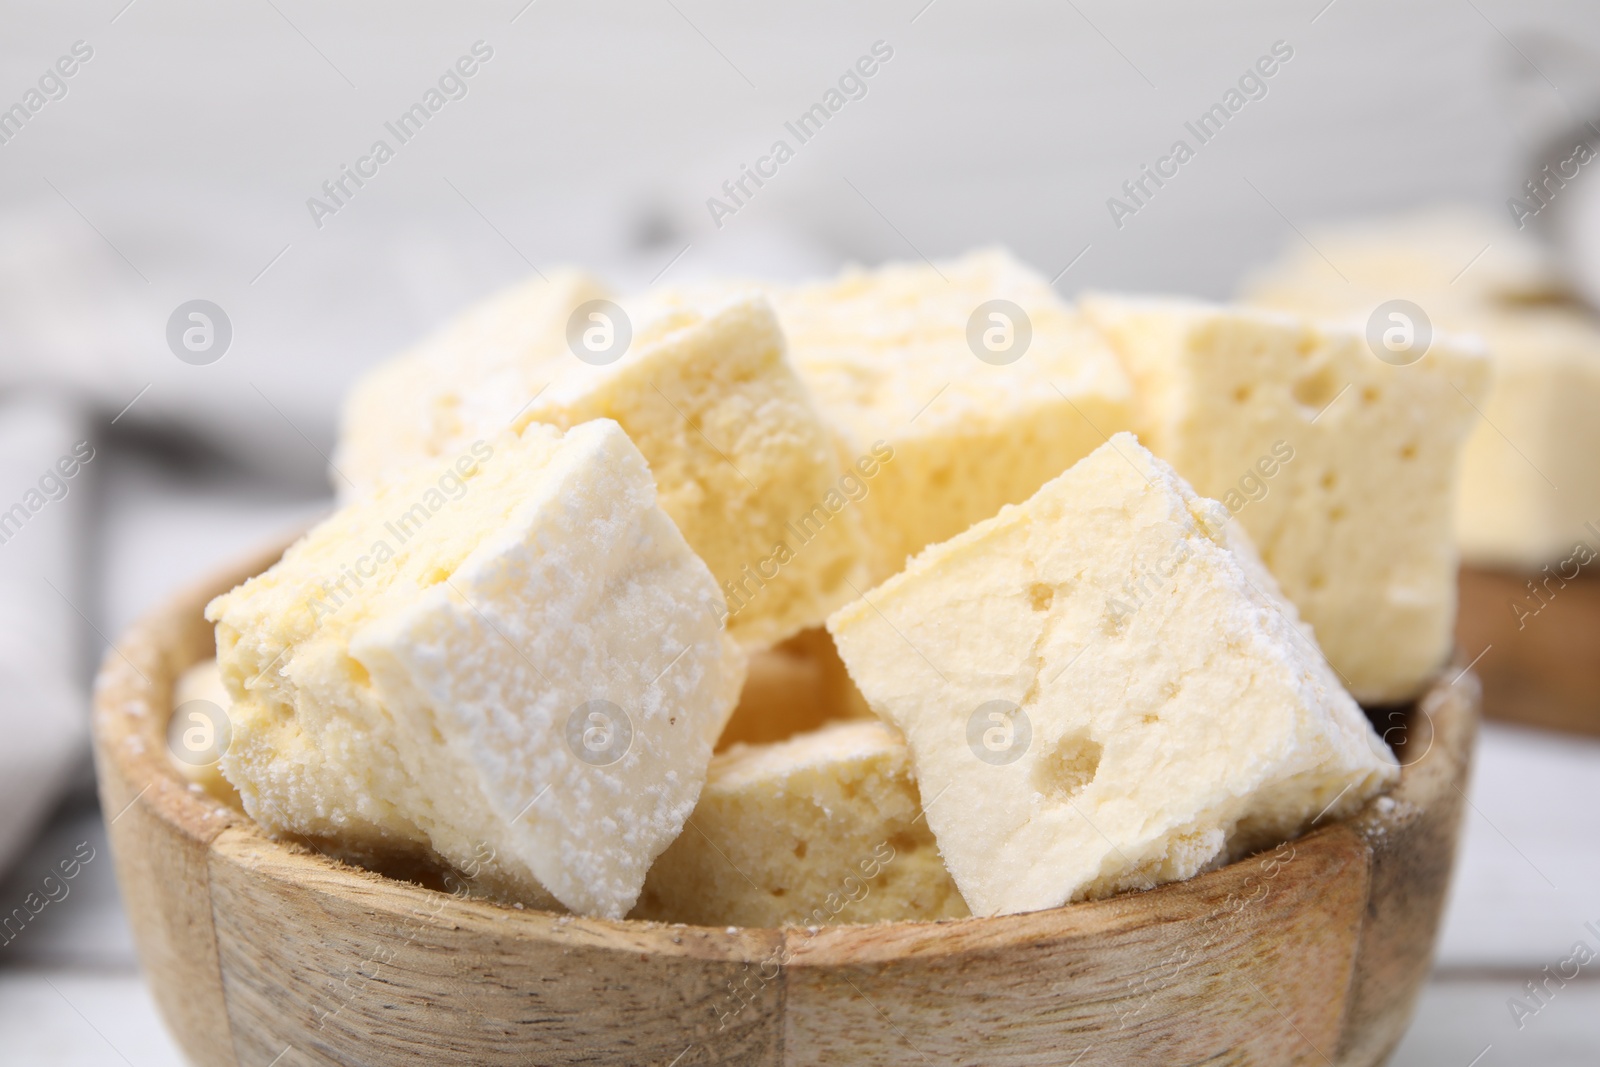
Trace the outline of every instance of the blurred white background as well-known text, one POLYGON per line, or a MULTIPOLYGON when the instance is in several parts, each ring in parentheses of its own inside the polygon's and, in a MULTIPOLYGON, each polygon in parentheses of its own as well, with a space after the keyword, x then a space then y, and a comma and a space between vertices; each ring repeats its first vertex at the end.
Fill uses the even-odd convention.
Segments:
MULTIPOLYGON (((634 286, 738 271, 794 278, 858 261, 956 254, 976 244, 1006 243, 1070 294, 1090 286, 1228 295, 1240 278, 1316 222, 1458 201, 1503 213, 1553 136, 1600 114, 1600 14, 1592 0, 1348 0, 819 2, 778 7, 707 0, 318 5, 299 0, 0 3, 0 109, 12 106, 78 41, 93 49, 65 86, 0 145, 0 509, 17 500, 54 456, 87 439, 97 454, 69 492, 0 548, 0 867, 22 850, 0 893, 0 912, 30 891, 32 874, 85 838, 104 850, 80 741, 89 671, 111 637, 184 581, 315 516, 327 506, 325 467, 341 394, 353 377, 475 299, 536 269, 573 261, 634 286), (1120 229, 1106 205, 1279 40, 1294 51, 1256 99, 1120 229), (851 101, 733 216, 715 225, 705 202, 757 157, 879 40, 894 53, 851 101), (425 127, 319 228, 306 204, 387 129, 479 40, 494 53, 425 127), (167 319, 181 302, 213 300, 232 322, 233 342, 217 363, 190 366, 167 348, 167 319)), ((1600 765, 1596 746, 1497 727, 1489 730, 1438 979, 1398 1063, 1600 1063, 1600 983, 1579 983, 1519 1033, 1503 1001, 1600 919, 1592 792, 1600 765)), ((144 999, 104 858, 28 940, 0 947, 0 1063, 176 1063, 144 999)))
MULTIPOLYGON (((0 103, 10 104, 79 39, 95 54, 1 151, 0 329, 9 381, 68 377, 114 414, 148 382, 155 385, 127 417, 136 423, 172 417, 216 429, 224 445, 247 427, 277 441, 282 424, 252 382, 320 444, 330 439, 336 396, 353 375, 478 296, 539 266, 575 260, 642 285, 688 244, 668 278, 740 269, 794 275, 857 260, 954 254, 979 243, 1004 242, 1051 277, 1090 247, 1060 284, 1192 291, 1218 297, 1308 222, 1458 199, 1501 210, 1552 127, 1584 113, 1599 82, 1600 21, 1582 0, 1520 5, 1491 0, 1179 3, 817 3, 773 11, 713 0, 589 4, 544 0, 472 5, 108 2, 6 6, 0 103), (1105 205, 1279 39, 1295 53, 1255 100, 1134 218, 1115 228, 1105 205), (895 53, 853 101, 735 216, 715 227, 704 204, 880 39, 895 53), (479 39, 495 51, 456 99, 319 230, 305 203, 377 138, 479 39), (236 328, 229 356, 201 371, 174 361, 163 340, 169 312, 195 296, 221 304, 236 328)), ((250 456, 275 473, 317 467, 315 454, 284 439, 279 454, 250 456)))

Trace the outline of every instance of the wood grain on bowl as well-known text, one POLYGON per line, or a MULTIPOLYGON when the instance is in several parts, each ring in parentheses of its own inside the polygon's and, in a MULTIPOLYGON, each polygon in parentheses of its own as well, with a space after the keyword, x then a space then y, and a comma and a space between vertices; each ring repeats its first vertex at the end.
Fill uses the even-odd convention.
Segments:
POLYGON ((244 816, 186 785, 170 767, 164 744, 173 681, 188 664, 213 653, 204 601, 273 561, 266 555, 181 596, 136 626, 106 658, 96 698, 97 766, 117 870, 152 993, 180 1044, 200 1067, 451 1062, 486 1064, 1016 1065, 1237 1064, 1370 1066, 1382 1062, 1402 1035, 1426 975, 1453 858, 1478 704, 1475 677, 1453 671, 1389 729, 1407 732, 1401 785, 1356 817, 1180 884, 1048 911, 995 918, 792 929, 725 929, 572 918, 453 896, 343 865, 308 848, 269 840, 244 816))
POLYGON ((1600 735, 1600 578, 1575 567, 1576 557, 1565 566, 1552 565, 1540 574, 1462 567, 1459 583, 1458 647, 1468 658, 1481 656, 1474 668, 1482 680, 1484 713, 1489 718, 1557 730, 1600 735), (1562 570, 1577 576, 1564 579, 1562 570))

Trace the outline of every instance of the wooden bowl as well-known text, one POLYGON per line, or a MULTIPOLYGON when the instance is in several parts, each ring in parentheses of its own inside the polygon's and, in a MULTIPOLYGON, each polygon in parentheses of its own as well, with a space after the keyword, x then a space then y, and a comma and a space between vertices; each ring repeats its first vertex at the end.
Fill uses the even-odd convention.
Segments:
POLYGON ((713 928, 573 918, 466 899, 354 868, 267 837, 246 817, 187 784, 171 767, 164 737, 175 676, 215 648, 203 603, 276 559, 273 553, 182 595, 138 624, 106 658, 96 693, 95 728, 98 777, 120 884, 151 990, 179 1044, 200 1067, 437 1063, 670 1065, 971 1064, 1379 1064, 1399 1041, 1427 975, 1457 838, 1479 695, 1472 674, 1440 682, 1416 708, 1386 712, 1378 724, 1408 763, 1397 790, 1348 823, 1320 827, 1298 840, 1183 883, 1047 911, 994 918, 795 929, 713 928))
POLYGON ((1562 580, 1558 573, 1522 573, 1464 566, 1460 572, 1457 647, 1468 658, 1478 657, 1474 670, 1482 677, 1484 715, 1490 718, 1550 729, 1600 735, 1600 578, 1588 573, 1592 565, 1571 580, 1562 580), (1530 593, 1529 582, 1539 588, 1530 593))

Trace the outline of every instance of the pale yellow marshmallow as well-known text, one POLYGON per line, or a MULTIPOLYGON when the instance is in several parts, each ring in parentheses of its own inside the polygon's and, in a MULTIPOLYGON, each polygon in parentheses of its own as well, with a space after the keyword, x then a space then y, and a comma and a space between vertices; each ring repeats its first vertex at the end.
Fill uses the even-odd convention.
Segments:
POLYGON ((476 443, 457 464, 423 464, 341 510, 292 547, 277 565, 210 603, 222 673, 232 700, 233 742, 221 765, 253 818, 271 831, 308 836, 357 859, 436 853, 503 898, 617 918, 632 908, 652 860, 678 834, 697 799, 715 741, 736 701, 745 656, 718 626, 723 603, 709 572, 659 506, 643 457, 614 422, 598 420, 563 433, 543 426, 476 443))
POLYGON ((565 338, 569 319, 579 304, 611 296, 602 283, 581 271, 562 269, 543 277, 532 277, 472 306, 440 330, 412 348, 370 370, 355 383, 345 401, 331 476, 342 501, 352 498, 428 459, 456 460, 475 440, 491 438, 508 427, 512 416, 550 382, 549 367, 573 360, 565 338))
POLYGON ((745 685, 738 704, 717 744, 719 751, 739 742, 758 744, 783 740, 793 735, 813 730, 835 719, 873 718, 864 698, 849 677, 826 629, 808 629, 779 645, 750 655, 745 685))
POLYGON ((1450 213, 1317 231, 1313 238, 1338 266, 1339 275, 1319 257, 1297 248, 1247 282, 1244 298, 1262 306, 1363 324, 1376 307, 1394 298, 1408 299, 1423 309, 1435 328, 1480 335, 1496 364, 1492 387, 1480 406, 1484 416, 1466 443, 1454 526, 1464 563, 1531 571, 1569 555, 1578 540, 1594 540, 1586 525, 1600 518, 1600 431, 1600 321, 1565 295, 1548 260, 1534 243, 1507 225, 1497 226, 1471 215, 1450 213))
POLYGON ((348 402, 336 467, 362 490, 426 457, 453 458, 479 437, 536 423, 570 426, 601 416, 617 420, 644 454, 657 483, 661 505, 710 568, 729 603, 728 629, 747 647, 764 648, 822 620, 868 578, 859 509, 847 505, 857 478, 841 464, 833 437, 786 356, 784 339, 770 309, 759 296, 684 305, 628 299, 622 320, 602 323, 615 339, 631 333, 631 341, 614 362, 581 361, 568 345, 567 322, 580 304, 605 295, 597 283, 577 273, 560 272, 491 300, 415 351, 371 373, 348 402))
POLYGON ((187 780, 199 786, 214 798, 235 807, 243 806, 236 789, 221 775, 220 761, 198 762, 191 758, 179 758, 176 753, 182 750, 184 732, 192 730, 204 731, 206 747, 215 747, 214 733, 222 724, 215 720, 215 714, 205 707, 184 718, 183 706, 193 701, 202 701, 212 706, 226 719, 231 702, 215 657, 197 662, 182 673, 174 684, 173 707, 174 719, 169 730, 169 743, 175 746, 172 764, 187 780))
POLYGON ((648 878, 636 917, 703 924, 770 927, 960 917, 969 912, 940 858, 925 819, 905 743, 895 731, 874 719, 831 724, 772 744, 737 745, 715 757, 690 827, 657 861, 648 878))
POLYGON ((763 297, 745 295, 700 312, 686 309, 655 319, 657 337, 635 345, 629 356, 610 366, 590 367, 573 360, 517 419, 517 427, 537 422, 566 426, 602 416, 618 421, 644 454, 656 478, 661 505, 711 569, 727 599, 729 632, 749 647, 766 647, 820 622, 867 580, 860 511, 847 503, 850 488, 829 431, 785 355, 785 343, 772 310, 763 297))
POLYGON ((1140 398, 1139 439, 1202 493, 1221 500, 1245 527, 1285 594, 1315 631, 1322 649, 1354 695, 1365 703, 1399 702, 1414 697, 1451 654, 1457 559, 1451 527, 1461 451, 1488 383, 1490 362, 1475 338, 1436 334, 1423 357, 1403 367, 1378 359, 1361 331, 1259 310, 1176 299, 1088 296, 1084 311, 1111 339, 1134 381, 1140 398))
POLYGON ((862 512, 873 547, 873 574, 879 580, 900 569, 909 556, 1024 498, 1116 431, 1130 426, 1132 400, 1127 379, 1111 350, 1034 271, 1001 250, 984 250, 935 265, 895 263, 872 270, 850 269, 831 280, 789 287, 757 282, 710 283, 662 292, 654 298, 662 307, 691 306, 742 292, 762 292, 773 302, 801 376, 834 428, 847 463, 862 461, 864 495, 850 506, 862 512), (1021 308, 1026 325, 1012 313, 979 307, 993 300, 1007 300, 1021 308))
POLYGON ((1333 820, 1349 813, 1398 775, 1396 764, 1220 503, 1202 498, 1128 434, 1120 434, 1024 502, 921 554, 903 571, 829 619, 841 656, 874 709, 905 734, 937 846, 974 914, 1018 913, 1192 876, 1244 851, 1292 836, 1320 815, 1333 820))

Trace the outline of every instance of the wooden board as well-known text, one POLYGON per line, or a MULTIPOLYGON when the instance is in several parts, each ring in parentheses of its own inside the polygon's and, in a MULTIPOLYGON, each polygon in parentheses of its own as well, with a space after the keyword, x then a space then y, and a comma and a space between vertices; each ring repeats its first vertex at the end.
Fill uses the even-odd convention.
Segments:
POLYGON ((1484 715, 1491 718, 1551 729, 1600 735, 1600 578, 1586 573, 1566 582, 1556 574, 1526 574, 1462 567, 1459 585, 1458 648, 1469 660, 1482 654, 1474 669, 1482 678, 1484 715))
POLYGON ((1397 718, 1409 764, 1395 793, 1351 820, 1183 883, 1087 904, 1000 918, 776 930, 696 927, 572 918, 455 897, 351 867, 266 837, 245 817, 185 785, 166 761, 165 722, 175 676, 211 650, 201 612, 206 599, 271 563, 270 554, 185 594, 135 627, 108 657, 96 696, 96 757, 117 867, 142 960, 161 1011, 185 1051, 200 1067, 445 1062, 484 1064, 989 1064, 1331 1064, 1366 1067, 1382 1062, 1401 1037, 1427 973, 1454 852, 1478 702, 1472 674, 1438 684, 1420 706, 1397 718))

